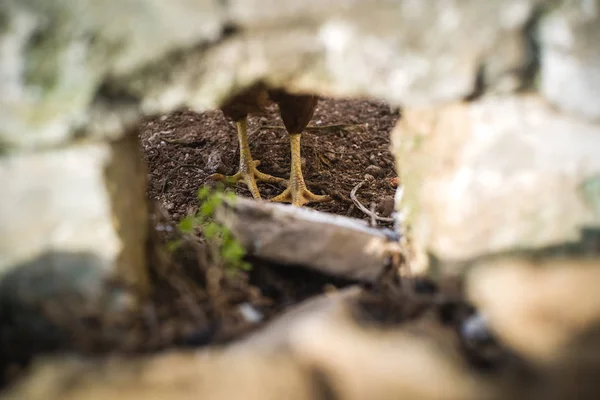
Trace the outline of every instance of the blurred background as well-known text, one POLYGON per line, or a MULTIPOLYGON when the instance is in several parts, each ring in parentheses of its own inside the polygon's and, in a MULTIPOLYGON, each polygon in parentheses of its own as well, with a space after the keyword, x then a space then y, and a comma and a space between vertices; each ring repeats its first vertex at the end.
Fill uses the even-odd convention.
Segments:
POLYGON ((600 300, 596 286, 600 267, 600 0, 419 0, 261 0, 104 0, 4 0, 0 5, 0 359, 3 396, 17 399, 90 399, 119 394, 134 398, 346 398, 480 399, 485 398, 597 398, 600 391, 595 378, 600 366, 596 325, 600 317, 600 300))

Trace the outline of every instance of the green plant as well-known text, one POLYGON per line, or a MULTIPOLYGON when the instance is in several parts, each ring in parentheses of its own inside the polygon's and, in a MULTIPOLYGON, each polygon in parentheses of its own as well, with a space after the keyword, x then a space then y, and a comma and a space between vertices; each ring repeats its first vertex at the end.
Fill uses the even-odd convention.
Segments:
MULTIPOLYGON (((215 221, 213 217, 216 210, 225 200, 232 201, 236 198, 232 192, 223 192, 221 189, 213 190, 205 186, 198 190, 197 195, 200 205, 196 214, 188 216, 179 222, 178 227, 179 231, 184 234, 191 234, 198 230, 200 230, 204 237, 214 249, 214 255, 225 267, 231 271, 235 271, 242 270, 247 271, 251 269, 251 265, 244 260, 246 252, 242 245, 237 241, 230 230, 225 226, 215 221)), ((180 240, 168 244, 169 251, 173 251, 181 244, 180 240)))

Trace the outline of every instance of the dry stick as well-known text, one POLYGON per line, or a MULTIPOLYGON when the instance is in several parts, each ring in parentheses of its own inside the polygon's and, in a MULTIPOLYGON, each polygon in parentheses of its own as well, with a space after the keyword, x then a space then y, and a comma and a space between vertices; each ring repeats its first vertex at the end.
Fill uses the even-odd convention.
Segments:
POLYGON ((370 209, 371 217, 370 221, 370 225, 373 227, 377 226, 377 223, 375 218, 376 214, 375 209, 376 206, 374 202, 371 202, 370 209))
POLYGON ((172 144, 179 145, 183 147, 198 147, 204 144, 204 142, 199 140, 193 141, 195 140, 188 140, 172 139, 168 139, 163 137, 161 140, 167 143, 172 144))
POLYGON ((169 139, 165 137, 161 137, 161 140, 165 142, 170 144, 174 144, 183 145, 191 143, 190 141, 186 141, 179 139, 169 139))
POLYGON ((385 222, 393 222, 394 220, 393 218, 381 217, 370 211, 363 205, 359 201, 356 196, 356 191, 366 183, 366 181, 362 181, 354 187, 350 193, 350 198, 359 209, 368 216, 375 220, 385 222))

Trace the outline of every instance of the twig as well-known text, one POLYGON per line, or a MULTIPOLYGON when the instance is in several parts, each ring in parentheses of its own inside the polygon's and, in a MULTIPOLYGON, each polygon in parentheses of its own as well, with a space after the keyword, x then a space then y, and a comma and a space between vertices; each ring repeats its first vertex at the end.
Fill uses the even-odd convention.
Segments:
POLYGON ((377 223, 375 218, 376 214, 375 209, 376 206, 374 202, 371 202, 370 211, 371 215, 369 216, 371 217, 370 222, 371 226, 373 227, 377 226, 377 223))
POLYGON ((370 211, 365 206, 360 203, 356 196, 356 193, 360 187, 362 187, 367 181, 362 181, 354 187, 350 193, 350 197, 353 202, 359 209, 373 220, 385 222, 393 222, 394 220, 393 218, 381 217, 370 211))
POLYGON ((179 145, 185 147, 191 147, 193 148, 203 146, 206 142, 202 140, 195 140, 188 141, 190 140, 173 139, 169 139, 162 137, 161 140, 167 143, 179 145))
POLYGON ((148 142, 152 142, 158 136, 162 141, 162 137, 161 135, 165 134, 169 134, 173 132, 173 130, 161 130, 163 131, 158 131, 153 133, 148 140, 148 142))

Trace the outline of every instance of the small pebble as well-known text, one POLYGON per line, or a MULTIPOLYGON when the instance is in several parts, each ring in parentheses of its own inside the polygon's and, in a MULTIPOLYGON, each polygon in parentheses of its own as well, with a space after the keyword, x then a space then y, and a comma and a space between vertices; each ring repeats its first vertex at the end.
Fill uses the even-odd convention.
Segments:
POLYGON ((394 198, 390 196, 387 196, 380 200, 380 201, 378 205, 378 210, 380 214, 380 216, 385 217, 389 217, 393 212, 395 207, 395 203, 394 198))
POLYGON ((365 172, 375 177, 380 177, 382 174, 382 170, 379 166, 375 165, 369 165, 365 170, 365 172))
POLYGON ((338 292, 338 290, 334 285, 330 284, 326 284, 323 288, 323 291, 327 294, 334 294, 338 292))
POLYGON ((263 314, 258 311, 255 307, 248 303, 243 303, 238 308, 243 317, 249 322, 253 323, 257 323, 261 321, 263 318, 263 314))
POLYGON ((365 174, 364 177, 364 179, 368 181, 372 181, 375 180, 375 177, 369 174, 365 174))
POLYGON ((213 338, 215 332, 213 328, 208 328, 203 325, 202 327, 193 329, 187 328, 183 335, 183 341, 185 345, 194 347, 208 345, 213 338))
POLYGON ((483 344, 491 342, 493 340, 493 336, 489 328, 487 318, 483 315, 478 313, 473 315, 463 322, 462 326, 460 328, 461 333, 464 339, 475 344, 483 344))
POLYGON ((206 165, 205 170, 208 173, 212 173, 217 172, 222 165, 221 151, 215 150, 214 151, 210 153, 205 164, 206 165))

